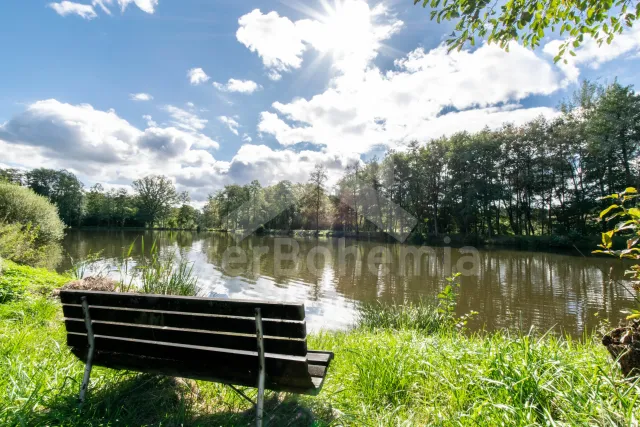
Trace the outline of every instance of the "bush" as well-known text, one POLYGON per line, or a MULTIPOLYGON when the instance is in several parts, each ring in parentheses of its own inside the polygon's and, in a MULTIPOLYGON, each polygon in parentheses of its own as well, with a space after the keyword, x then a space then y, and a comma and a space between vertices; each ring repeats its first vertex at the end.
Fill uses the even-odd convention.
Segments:
POLYGON ((56 266, 61 259, 61 250, 60 245, 56 243, 44 244, 38 244, 39 229, 33 227, 29 224, 25 226, 17 223, 11 224, 7 224, 0 222, 0 259, 5 258, 23 264, 40 267, 47 267, 52 268, 56 266))
POLYGON ((12 224, 16 223, 26 226, 30 224, 33 228, 38 230, 37 244, 47 244, 60 241, 63 237, 64 233, 64 223, 59 219, 57 208, 46 199, 45 197, 38 195, 28 188, 12 184, 0 182, 0 220, 7 224, 12 224))
POLYGON ((60 248, 58 244, 64 233, 64 225, 58 216, 57 209, 45 198, 36 194, 30 189, 7 183, 0 182, 0 258, 6 258, 21 263, 37 266, 53 267, 56 261, 60 259, 60 248))

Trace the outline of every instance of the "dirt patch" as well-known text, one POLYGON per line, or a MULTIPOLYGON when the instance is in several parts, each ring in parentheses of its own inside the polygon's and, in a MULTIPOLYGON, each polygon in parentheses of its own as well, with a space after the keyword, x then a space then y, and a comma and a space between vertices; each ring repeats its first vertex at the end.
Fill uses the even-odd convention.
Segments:
POLYGON ((72 281, 64 285, 61 289, 84 290, 99 291, 112 292, 116 291, 119 283, 111 279, 104 277, 87 277, 82 279, 72 281))

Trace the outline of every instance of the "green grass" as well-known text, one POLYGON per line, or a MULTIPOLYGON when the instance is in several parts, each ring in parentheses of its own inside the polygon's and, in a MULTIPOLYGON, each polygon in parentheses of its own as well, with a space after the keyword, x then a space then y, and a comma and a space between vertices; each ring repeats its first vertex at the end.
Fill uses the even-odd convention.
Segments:
POLYGON ((61 286, 71 279, 66 276, 60 275, 43 268, 34 268, 17 264, 11 261, 0 259, 0 304, 24 297, 27 294, 31 294, 44 295, 61 286))
MULTIPOLYGON (((416 306, 403 310, 397 307, 387 314, 382 306, 361 316, 362 325, 351 331, 314 334, 309 339, 310 348, 334 351, 335 355, 324 388, 318 397, 307 397, 268 393, 266 403, 268 426, 363 425, 415 426, 424 425, 506 425, 634 425, 640 413, 640 384, 623 380, 603 347, 594 339, 573 340, 550 335, 543 337, 503 333, 466 335, 433 324, 434 309, 416 306)), ((0 306, 0 426, 92 426, 151 425, 156 426, 253 425, 253 408, 229 389, 218 384, 178 380, 100 368, 94 369, 86 403, 80 413, 76 400, 84 366, 67 350, 59 303, 41 292, 29 290, 0 306)), ((41 289, 45 273, 33 269, 34 289, 41 289)), ((23 276, 29 273, 28 269, 9 264, 5 271, 20 271, 23 276)), ((54 282, 60 284, 68 278, 48 276, 54 282)))

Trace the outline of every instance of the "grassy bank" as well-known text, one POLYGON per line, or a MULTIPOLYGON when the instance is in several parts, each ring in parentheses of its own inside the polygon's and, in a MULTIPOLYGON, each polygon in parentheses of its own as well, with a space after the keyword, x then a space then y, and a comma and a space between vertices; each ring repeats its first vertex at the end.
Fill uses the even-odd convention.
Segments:
MULTIPOLYGON (((269 393, 266 400, 267 419, 270 425, 505 425, 586 425, 633 425, 634 415, 640 413, 640 385, 623 381, 603 348, 592 338, 576 341, 550 336, 542 338, 501 333, 465 336, 439 323, 439 314, 428 307, 411 307, 393 311, 365 310, 359 326, 352 331, 323 333, 310 336, 310 347, 334 351, 336 355, 324 388, 318 397, 301 397, 269 393)), ((87 403, 80 414, 76 400, 84 366, 67 350, 59 302, 48 296, 52 288, 66 282, 67 277, 6 263, 0 285, 20 283, 22 291, 0 305, 0 425, 51 425, 80 426, 125 425, 246 425, 253 422, 253 408, 227 388, 217 384, 162 378, 100 368, 94 370, 87 403)))

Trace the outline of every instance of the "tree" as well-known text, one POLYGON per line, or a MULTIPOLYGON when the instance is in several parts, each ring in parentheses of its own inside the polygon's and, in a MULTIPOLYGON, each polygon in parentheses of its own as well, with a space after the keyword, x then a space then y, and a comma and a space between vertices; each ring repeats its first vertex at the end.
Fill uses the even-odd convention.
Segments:
POLYGON ((316 223, 316 235, 320 234, 319 233, 319 217, 322 205, 322 197, 324 194, 324 184, 328 178, 326 169, 324 166, 317 164, 314 169, 310 174, 309 183, 313 185, 314 196, 312 200, 313 206, 314 211, 315 209, 316 223))
POLYGON ((177 224, 179 228, 184 229, 195 229, 198 225, 199 215, 199 211, 187 204, 183 204, 178 210, 177 220, 177 224))
POLYGON ((138 180, 134 181, 132 185, 136 194, 141 217, 152 227, 158 221, 170 213, 170 208, 185 199, 185 194, 178 194, 173 183, 168 177, 160 175, 151 175, 138 180))
POLYGON ((0 168, 0 182, 4 181, 7 182, 20 185, 22 184, 24 175, 22 171, 18 169, 13 168, 9 168, 5 169, 0 168))
POLYGON ((55 170, 43 168, 38 168, 25 173, 26 185, 38 194, 48 198, 51 202, 57 206, 60 217, 67 225, 80 225, 84 212, 84 198, 83 185, 74 174, 66 170, 55 170))
POLYGON ((627 27, 631 27, 640 16, 640 2, 636 0, 614 0, 610 1, 592 0, 568 0, 564 1, 518 0, 508 1, 499 6, 497 1, 483 0, 414 0, 414 4, 422 3, 423 7, 431 9, 430 20, 456 22, 455 30, 446 41, 450 49, 460 49, 468 42, 474 46, 477 37, 482 38, 488 37, 488 43, 494 42, 507 49, 510 41, 520 42, 526 47, 536 48, 544 37, 547 30, 558 31, 560 35, 568 34, 571 38, 562 44, 555 60, 560 60, 570 46, 569 54, 576 55, 572 48, 578 47, 584 40, 585 36, 593 38, 600 45, 604 42, 609 43, 627 27))

